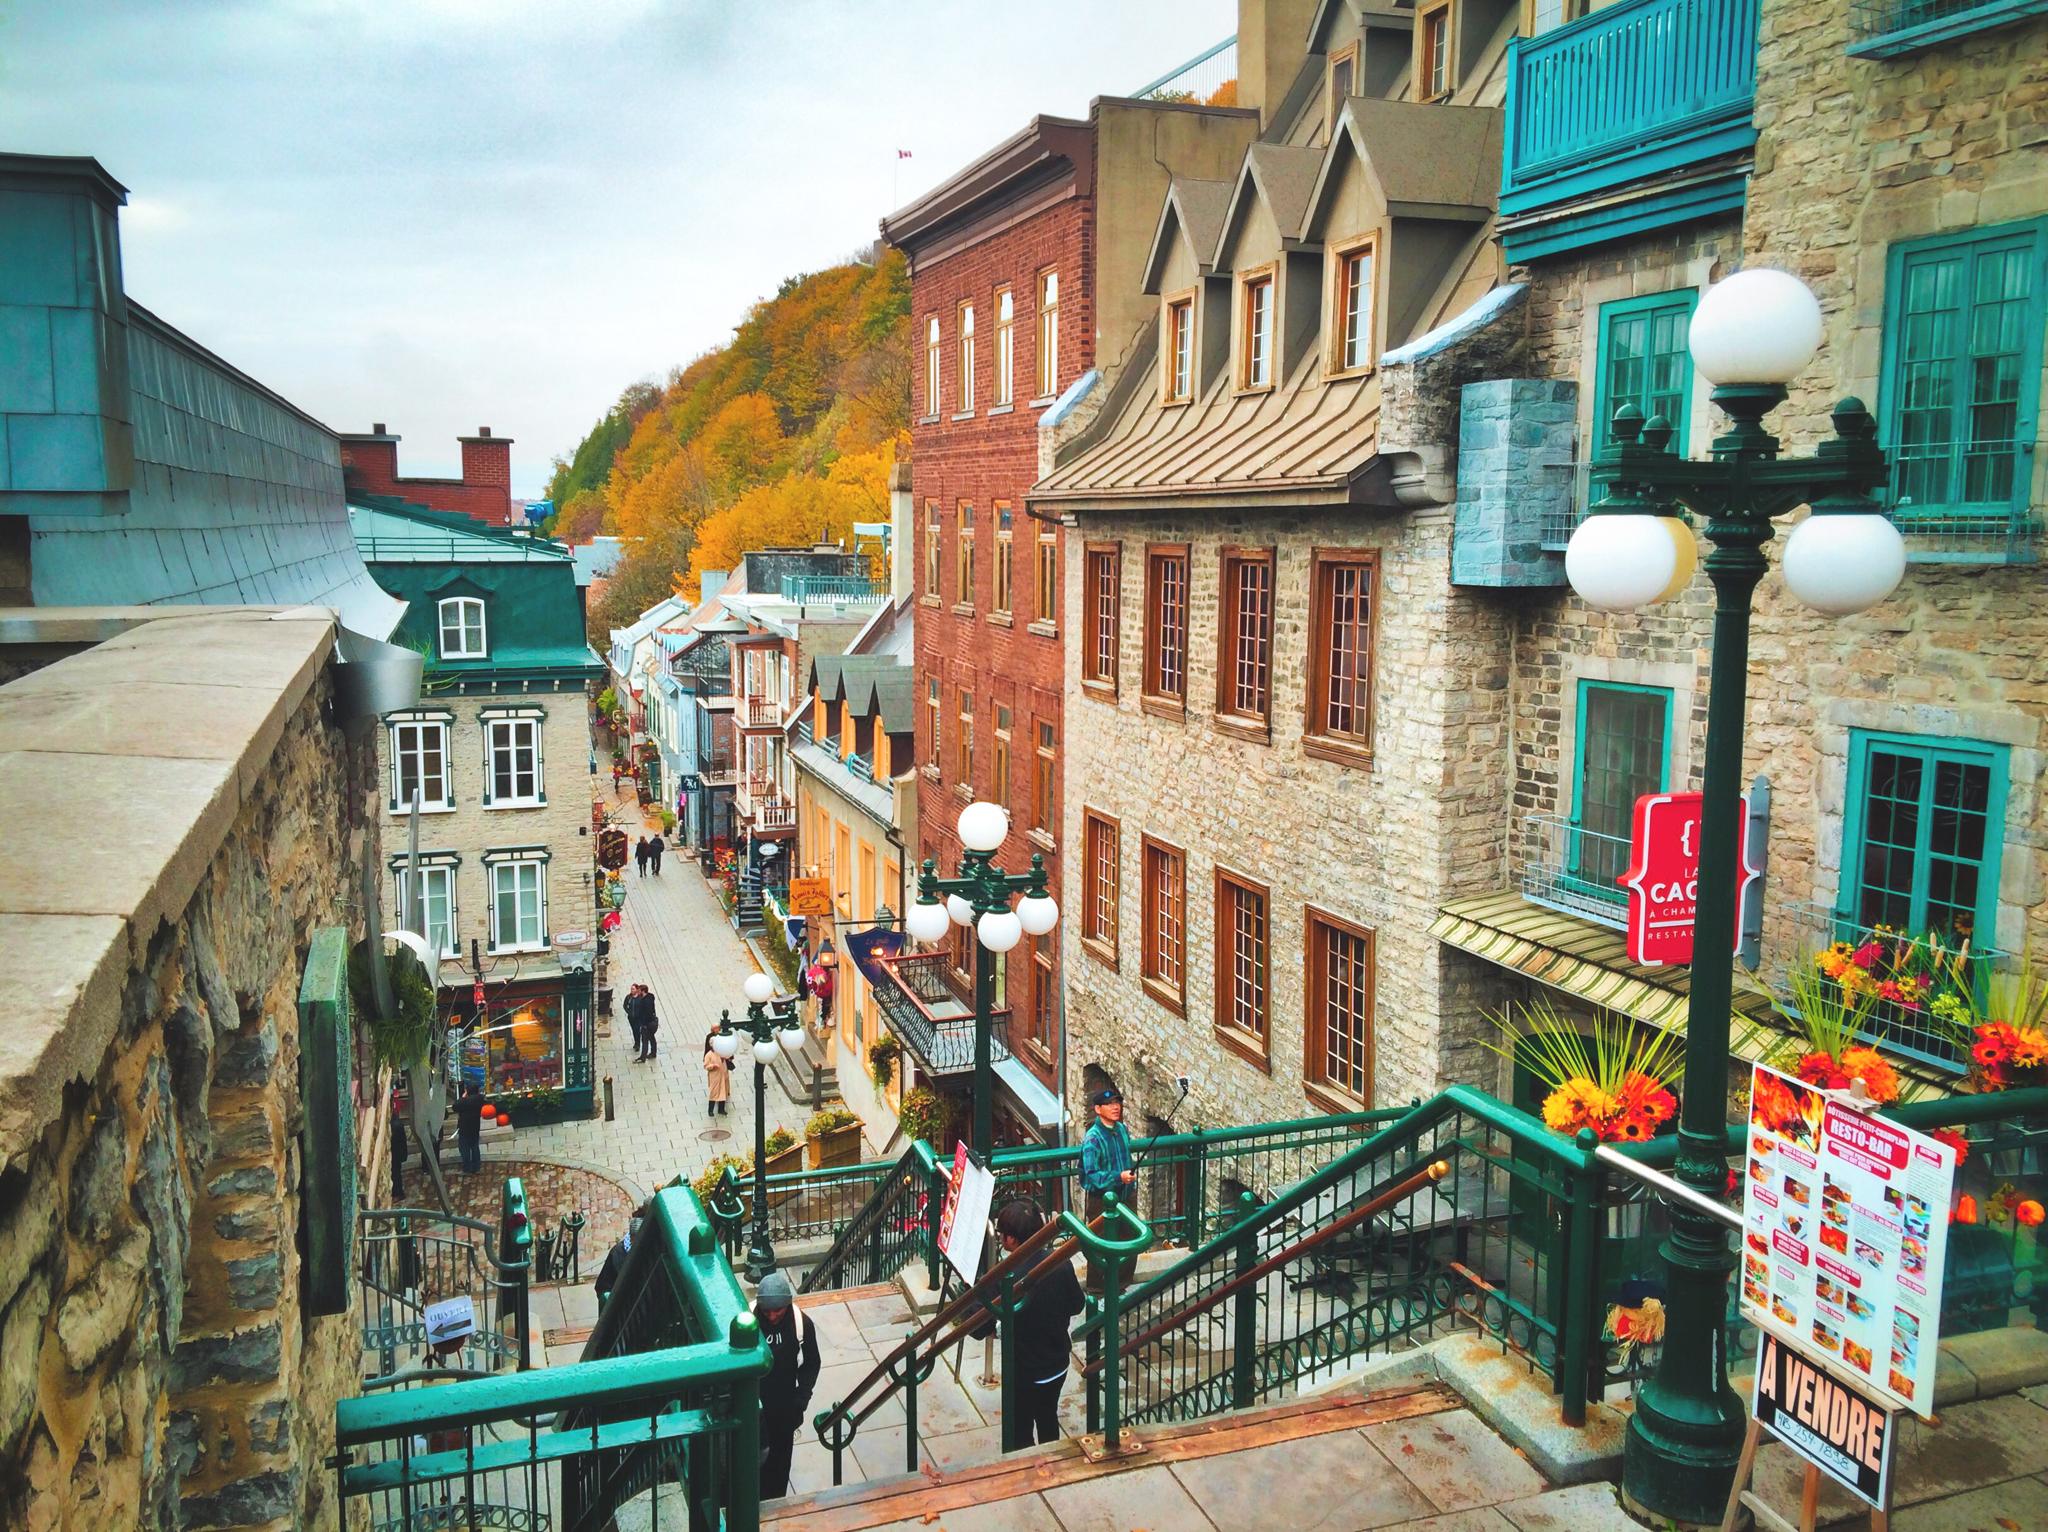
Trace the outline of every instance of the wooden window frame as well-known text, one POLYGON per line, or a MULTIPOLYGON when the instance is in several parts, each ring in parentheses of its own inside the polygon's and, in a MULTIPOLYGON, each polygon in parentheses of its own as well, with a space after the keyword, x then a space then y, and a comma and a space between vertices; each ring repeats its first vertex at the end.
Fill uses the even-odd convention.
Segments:
POLYGON ((923 419, 937 421, 943 413, 943 388, 942 367, 943 333, 939 316, 935 313, 928 316, 926 332, 926 411, 923 419))
POLYGON ((1185 1015, 1188 954, 1187 856, 1183 848, 1146 833, 1140 837, 1140 901, 1141 909, 1140 974, 1141 988, 1156 1001, 1177 1015, 1185 1015), (1178 929, 1177 979, 1167 978, 1162 923, 1168 913, 1166 903, 1177 913, 1178 929), (1162 859, 1176 889, 1155 890, 1154 858, 1162 859), (1170 896, 1163 905, 1161 892, 1170 896))
POLYGON ((1048 936, 1030 938, 1030 959, 1033 982, 1030 1013, 1024 1032, 1024 1039, 1032 1054, 1043 1062, 1050 1063, 1056 1056, 1054 1033, 1057 1027, 1057 968, 1054 938, 1048 936))
POLYGON ((1105 700, 1114 700, 1118 693, 1120 662, 1121 572, 1121 544, 1090 542, 1084 545, 1083 584, 1084 611, 1081 656, 1081 679, 1084 692, 1105 700), (1107 568, 1107 587, 1113 595, 1105 615, 1101 594, 1104 584, 1099 571, 1107 568))
POLYGON ((1013 606, 1013 507, 1009 502, 997 501, 992 505, 995 543, 992 565, 992 603, 989 615, 991 620, 1007 624, 1011 618, 1013 606))
POLYGON ((925 588, 920 599, 926 604, 936 606, 942 605, 943 563, 943 522, 938 501, 928 499, 925 504, 926 516, 924 563, 925 588))
POLYGON ((1144 653, 1140 695, 1141 706, 1147 711, 1177 717, 1185 714, 1189 663, 1190 569, 1189 544, 1147 544, 1145 549, 1144 628, 1144 653), (1166 684, 1167 640, 1164 618, 1165 570, 1177 564, 1179 573, 1178 687, 1170 690, 1166 684))
POLYGON ((1042 524, 1037 531, 1035 546, 1035 561, 1036 606, 1033 624, 1050 636, 1058 631, 1058 600, 1061 581, 1058 528, 1042 524))
POLYGON ((1377 701, 1376 670, 1377 623, 1381 602, 1380 549, 1315 548, 1310 552, 1308 650, 1303 749, 1307 755, 1342 763, 1369 767, 1373 760, 1373 734, 1377 701), (1324 573, 1343 566, 1357 566, 1368 570, 1368 608, 1365 621, 1366 677, 1365 726, 1363 732, 1332 733, 1321 724, 1321 703, 1328 686, 1332 615, 1324 598, 1324 573))
POLYGON ((975 412, 975 345, 974 304, 970 301, 961 301, 956 308, 956 331, 958 338, 958 356, 959 376, 956 390, 958 402, 955 419, 970 416, 975 412))
POLYGON ((973 738, 974 710, 973 692, 967 689, 956 689, 958 700, 956 715, 958 730, 956 737, 956 789, 972 790, 974 742, 973 738))
POLYGON ((992 300, 992 311, 995 316, 994 374, 992 392, 991 409, 1008 408, 1014 406, 1015 368, 1015 300, 1013 288, 1007 285, 996 287, 992 300), (1005 316, 1005 303, 1009 312, 1005 316))
POLYGON ((1225 546, 1219 551, 1219 580, 1215 708, 1218 728, 1261 740, 1270 740, 1273 709, 1273 646, 1275 625, 1274 602, 1277 583, 1277 547, 1225 546), (1266 607, 1263 624, 1264 686, 1263 709, 1249 714, 1239 707, 1236 693, 1240 664, 1240 617, 1238 569, 1261 564, 1266 570, 1266 607))
POLYGON ((1328 55, 1325 76, 1326 111, 1325 134, 1326 145, 1331 139, 1345 99, 1358 93, 1358 73, 1360 61, 1360 45, 1355 41, 1328 55), (1339 66, 1348 62, 1351 68, 1350 89, 1340 96, 1336 88, 1336 77, 1339 66))
POLYGON ((1008 810, 1010 782, 1010 763, 1013 715, 1012 709, 1000 703, 994 703, 992 716, 993 759, 992 763, 991 800, 1008 810))
POLYGON ((1057 724, 1050 720, 1034 720, 1033 746, 1034 768, 1031 830, 1050 838, 1057 834, 1057 724), (1049 731, 1052 737, 1049 745, 1045 737, 1049 731))
MULTIPOLYGON (((1588 14, 1588 0, 1562 0, 1563 17, 1555 26, 1544 31, 1556 30, 1582 19, 1588 14)), ((1523 0, 1521 34, 1526 39, 1545 34, 1538 32, 1536 25, 1538 0, 1523 0)))
POLYGON ((1272 900, 1269 886, 1218 865, 1214 875, 1215 914, 1213 927, 1215 1011, 1213 1025, 1217 1041, 1225 1050, 1266 1072, 1271 1072, 1272 972, 1272 900), (1228 902, 1233 893, 1258 897, 1262 910, 1259 935, 1261 975, 1257 1008, 1260 1031, 1249 1032, 1234 1021, 1236 934, 1234 907, 1228 902))
POLYGON ((1236 391, 1241 394, 1270 392, 1275 386, 1279 368, 1277 352, 1278 318, 1278 294, 1277 267, 1272 263, 1242 272, 1238 280, 1236 391), (1266 295, 1266 378, 1256 382, 1252 375, 1254 334, 1253 297, 1262 289, 1266 295))
POLYGON ((1059 343, 1058 328, 1060 305, 1057 269, 1049 268, 1038 273, 1036 279, 1036 308, 1034 374, 1037 390, 1034 399, 1052 399, 1058 396, 1059 343), (1053 294, 1051 303, 1045 302, 1049 283, 1053 294))
POLYGON ((1330 1111, 1346 1112, 1369 1109, 1374 1098, 1376 1051, 1376 932, 1311 904, 1304 909, 1304 1031, 1303 1086, 1310 1100, 1330 1111), (1330 931, 1364 941, 1366 949, 1365 1022, 1362 1044, 1363 1094, 1355 1096, 1343 1088, 1331 1085, 1325 1073, 1327 996, 1322 985, 1327 971, 1326 952, 1319 939, 1319 931, 1330 931))
POLYGON ((1414 97, 1417 102, 1434 103, 1446 101, 1454 95, 1458 86, 1456 63, 1457 42, 1456 7, 1453 0, 1439 0, 1433 4, 1424 4, 1417 9, 1414 25, 1415 51, 1413 63, 1414 97), (1431 24, 1438 16, 1443 20, 1441 61, 1443 65, 1443 86, 1435 91, 1430 88, 1438 55, 1432 53, 1430 43, 1431 24))
POLYGON ((1160 387, 1162 405, 1176 407, 1191 404, 1196 391, 1195 375, 1198 353, 1196 290, 1191 288, 1182 292, 1168 295, 1162 299, 1161 366, 1160 387), (1177 342, 1176 315, 1183 312, 1187 315, 1187 344, 1185 352, 1185 376, 1176 378, 1176 372, 1184 358, 1177 342))
POLYGON ((1082 920, 1080 942, 1083 949, 1105 966, 1115 971, 1119 968, 1121 844, 1121 823, 1116 817, 1084 805, 1082 813, 1082 920), (1098 877, 1100 835, 1110 836, 1113 866, 1106 901, 1098 877), (1096 934, 1099 926, 1106 926, 1107 936, 1096 934), (1097 917, 1106 912, 1106 921, 1097 917))
POLYGON ((1376 230, 1331 245, 1332 274, 1329 321, 1330 351, 1326 361, 1326 378, 1355 378, 1369 376, 1376 368, 1379 353, 1375 331, 1379 312, 1381 265, 1378 249, 1379 240, 1376 230), (1361 296, 1364 312, 1364 362, 1353 364, 1346 359, 1348 272, 1351 262, 1363 255, 1370 263, 1361 296))
POLYGON ((942 758, 942 740, 941 729, 943 712, 940 680, 931 676, 927 681, 925 704, 930 730, 930 743, 927 758, 923 764, 926 771, 936 778, 940 773, 942 758))
POLYGON ((974 560, 975 548, 974 507, 971 501, 956 501, 955 520, 955 588, 953 610, 970 615, 974 609, 975 595, 974 560))

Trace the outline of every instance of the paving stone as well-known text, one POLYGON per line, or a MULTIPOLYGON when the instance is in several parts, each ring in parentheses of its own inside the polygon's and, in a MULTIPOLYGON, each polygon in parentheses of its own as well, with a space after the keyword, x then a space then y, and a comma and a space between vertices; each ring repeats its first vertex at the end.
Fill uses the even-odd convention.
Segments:
POLYGON ((1000 1427, 994 1424, 940 1434, 927 1434, 920 1439, 929 1459, 943 1469, 950 1470, 994 1462, 1002 1456, 1000 1427))
POLYGON ((1514 1527, 1497 1509, 1481 1507, 1446 1513, 1397 1524, 1387 1532, 1514 1532, 1514 1527))
POLYGON ((1432 1505, 1441 1510, 1459 1510, 1538 1494, 1548 1487, 1540 1473, 1473 1414, 1460 1410, 1362 1427, 1361 1434, 1428 1496, 1432 1505))
POLYGON ((1218 1525, 1206 1516, 1168 1468, 1159 1465, 1045 1490, 1041 1496, 1065 1532, 1129 1532, 1144 1528, 1151 1532, 1209 1532, 1218 1525))
POLYGON ((1951 1337, 1941 1343, 1940 1350, 1945 1359, 1952 1356, 1966 1367, 1976 1380, 1978 1398, 1988 1398, 2048 1382, 2048 1334, 2025 1328, 2002 1328, 1994 1330, 1951 1337))
POLYGON ((1598 1483, 1567 1487, 1498 1506, 1499 1513, 1522 1532, 1636 1532, 1640 1525, 1620 1507, 1613 1485, 1598 1483))
POLYGON ((1890 1523, 1895 1532, 2048 1532, 2048 1485, 2035 1478, 2021 1478, 1894 1513, 1890 1523))
POLYGON ((1440 1509, 1401 1473, 1391 1471, 1383 1455, 1352 1432, 1341 1431, 1175 1464, 1172 1473, 1221 1532, 1261 1532, 1275 1526, 1276 1508, 1285 1507, 1287 1525, 1322 1532, 1356 1532, 1397 1525, 1440 1509))

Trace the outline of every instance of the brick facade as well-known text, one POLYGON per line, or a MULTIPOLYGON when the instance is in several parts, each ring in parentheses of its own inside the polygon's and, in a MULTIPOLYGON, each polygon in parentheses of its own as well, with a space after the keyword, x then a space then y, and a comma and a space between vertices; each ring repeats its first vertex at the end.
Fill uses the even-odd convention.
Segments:
POLYGON ((367 434, 342 434, 341 457, 345 486, 352 492, 396 497, 435 509, 468 515, 488 525, 503 526, 513 521, 510 493, 510 438, 494 436, 489 427, 481 427, 477 435, 461 437, 462 478, 458 479, 400 476, 397 461, 399 436, 388 433, 380 422, 367 434))

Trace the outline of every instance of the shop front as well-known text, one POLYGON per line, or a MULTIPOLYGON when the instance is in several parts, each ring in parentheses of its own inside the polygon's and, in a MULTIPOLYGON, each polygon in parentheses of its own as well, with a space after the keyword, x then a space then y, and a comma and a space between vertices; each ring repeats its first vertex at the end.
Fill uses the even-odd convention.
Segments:
POLYGON ((591 1056, 592 1014, 592 974, 571 969, 548 977, 484 985, 484 1006, 478 1011, 473 993, 454 992, 454 1006, 443 1015, 455 1045, 450 1052, 457 1090, 475 1084, 491 1104, 509 1113, 516 1128, 590 1117, 593 1103, 591 1056))

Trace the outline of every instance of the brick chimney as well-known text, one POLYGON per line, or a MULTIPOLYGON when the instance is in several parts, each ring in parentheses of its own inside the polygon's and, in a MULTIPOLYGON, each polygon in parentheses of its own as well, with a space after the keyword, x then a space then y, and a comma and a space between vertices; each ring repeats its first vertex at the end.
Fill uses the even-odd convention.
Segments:
POLYGON ((502 502, 494 499, 495 520, 510 522, 510 448, 513 439, 493 436, 490 426, 479 426, 476 435, 460 437, 462 461, 462 479, 465 487, 493 489, 502 492, 502 502))
POLYGON ((394 494, 397 489, 397 445, 401 437, 388 432, 385 422, 376 422, 369 433, 343 433, 340 437, 341 459, 346 482, 352 487, 371 494, 394 494))

